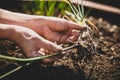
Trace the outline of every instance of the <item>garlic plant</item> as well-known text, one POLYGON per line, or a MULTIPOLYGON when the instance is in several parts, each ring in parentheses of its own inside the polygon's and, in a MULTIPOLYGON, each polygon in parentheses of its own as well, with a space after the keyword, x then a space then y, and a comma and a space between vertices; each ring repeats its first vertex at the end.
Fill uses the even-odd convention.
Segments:
POLYGON ((86 25, 86 30, 85 30, 81 32, 80 31, 79 37, 76 43, 79 44, 84 47, 88 49, 88 51, 90 51, 92 53, 97 53, 96 49, 97 45, 94 41, 93 38, 93 33, 94 35, 95 31, 98 31, 97 27, 90 21, 89 20, 85 18, 84 8, 83 4, 83 0, 81 0, 81 5, 78 4, 77 7, 72 3, 71 2, 70 0, 65 0, 63 1, 67 2, 72 10, 73 13, 66 11, 67 17, 65 14, 64 18, 69 19, 67 20, 73 21, 81 25, 86 25))

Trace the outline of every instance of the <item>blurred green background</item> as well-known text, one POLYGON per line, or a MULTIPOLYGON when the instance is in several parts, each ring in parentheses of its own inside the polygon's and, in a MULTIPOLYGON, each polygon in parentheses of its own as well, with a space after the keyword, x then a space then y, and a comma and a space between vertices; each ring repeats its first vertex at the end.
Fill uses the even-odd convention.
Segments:
MULTIPOLYGON (((54 16, 60 16, 64 14, 64 10, 68 9, 67 10, 69 11, 70 9, 68 5, 69 4, 67 4, 63 2, 58 2, 60 3, 55 2, 51 2, 45 3, 44 1, 40 3, 36 3, 40 1, 39 0, 33 1, 29 1, 13 0, 1 0, 0 3, 0 8, 6 9, 8 10, 20 12, 25 13, 41 15, 54 16), (43 10, 43 12, 39 11, 41 10, 43 10), (38 11, 36 11, 37 9, 38 11), (50 6, 52 7, 49 7, 50 6)), ((89 16, 93 16, 97 18, 100 18, 101 17, 106 20, 112 23, 113 24, 115 24, 120 25, 119 21, 119 17, 120 15, 107 12, 94 9, 93 8, 89 14, 89 16)), ((92 0, 92 1, 108 5, 116 7, 118 7, 119 9, 120 5, 120 0, 108 0, 110 1, 106 0, 92 0)), ((86 11, 90 8, 86 7, 85 8, 86 11)))

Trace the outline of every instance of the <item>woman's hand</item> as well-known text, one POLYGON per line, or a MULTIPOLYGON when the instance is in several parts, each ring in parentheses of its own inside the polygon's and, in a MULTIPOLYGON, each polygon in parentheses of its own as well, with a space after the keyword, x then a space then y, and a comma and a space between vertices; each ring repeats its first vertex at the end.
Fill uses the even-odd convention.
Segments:
POLYGON ((49 40, 53 42, 61 43, 65 43, 72 42, 76 41, 79 35, 79 30, 83 30, 86 28, 83 26, 81 26, 73 22, 72 22, 62 19, 54 17, 38 17, 40 16, 33 18, 35 19, 28 20, 25 22, 24 22, 20 24, 25 24, 23 25, 33 30, 39 34, 40 35, 49 40))
MULTIPOLYGON (((24 52, 26 56, 30 58, 31 57, 35 57, 42 56, 48 54, 50 54, 52 52, 57 52, 58 50, 58 52, 62 50, 62 47, 59 46, 43 38, 35 32, 32 30, 31 29, 19 26, 13 25, 0 24, 0 38, 5 39, 9 39, 17 43, 24 52)), ((55 59, 51 58, 44 60, 44 62, 52 62, 56 60, 57 58, 54 57, 54 58, 55 59)))

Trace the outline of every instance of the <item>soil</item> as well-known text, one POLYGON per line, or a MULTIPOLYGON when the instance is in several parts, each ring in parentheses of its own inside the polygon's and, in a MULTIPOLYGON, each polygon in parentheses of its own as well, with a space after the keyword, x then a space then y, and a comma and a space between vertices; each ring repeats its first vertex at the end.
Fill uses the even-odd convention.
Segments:
MULTIPOLYGON (((91 16, 90 15, 89 20, 92 21, 99 29, 99 33, 95 35, 94 34, 94 39, 98 46, 97 45, 97 50, 98 54, 92 54, 84 48, 80 47, 77 48, 79 49, 73 49, 67 52, 61 59, 57 60, 54 64, 50 65, 44 65, 37 62, 25 67, 21 69, 2 79, 3 80, 120 80, 120 26, 110 24, 110 23, 102 18, 95 18, 91 16)), ((19 47, 13 42, 6 40, 0 40, 0 54, 2 54, 17 57, 24 57, 23 53, 19 47)), ((20 65, 26 64, 24 63, 1 59, 0 60, 0 75, 1 75, 11 70, 20 65)))

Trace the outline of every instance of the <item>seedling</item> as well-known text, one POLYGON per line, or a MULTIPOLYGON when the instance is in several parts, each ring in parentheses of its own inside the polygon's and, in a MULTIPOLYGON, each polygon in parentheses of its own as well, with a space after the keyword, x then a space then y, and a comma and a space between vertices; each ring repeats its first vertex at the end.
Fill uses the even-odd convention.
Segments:
POLYGON ((97 45, 94 41, 93 38, 93 33, 94 35, 95 31, 98 31, 98 28, 90 21, 86 18, 85 17, 84 8, 83 4, 83 0, 81 0, 81 7, 78 3, 77 7, 73 4, 72 4, 70 0, 63 0, 66 2, 70 5, 71 8, 73 13, 66 11, 66 14, 68 14, 63 17, 71 21, 73 21, 81 25, 86 25, 86 30, 80 32, 79 37, 76 43, 78 44, 78 47, 80 45, 86 48, 92 53, 97 53, 96 49, 97 45))

